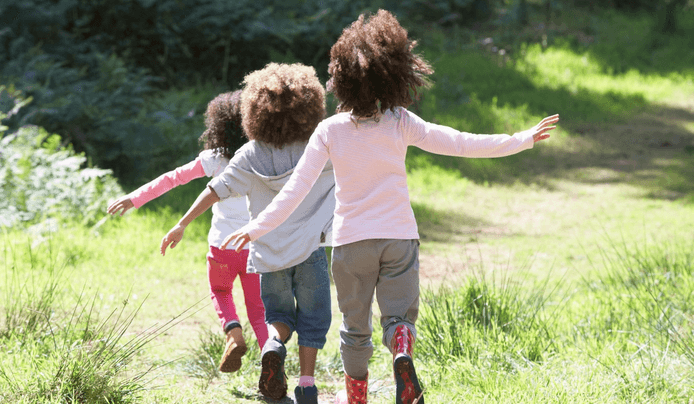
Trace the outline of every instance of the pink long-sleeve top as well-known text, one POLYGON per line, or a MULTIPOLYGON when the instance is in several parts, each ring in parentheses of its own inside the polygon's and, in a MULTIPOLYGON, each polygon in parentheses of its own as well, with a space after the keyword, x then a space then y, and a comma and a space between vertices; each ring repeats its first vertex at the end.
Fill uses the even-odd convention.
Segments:
MULTIPOLYGON (((176 187, 205 176, 210 177, 215 177, 222 173, 229 162, 228 158, 214 150, 205 150, 194 160, 169 172, 163 174, 129 194, 134 206, 138 208, 176 187)), ((220 247, 225 237, 249 222, 250 218, 245 197, 232 197, 220 201, 214 204, 212 208, 213 217, 208 237, 208 245, 220 247)))
POLYGON ((480 135, 463 132, 448 127, 427 122, 404 108, 395 108, 374 119, 356 119, 349 113, 336 114, 320 123, 312 135, 304 153, 290 179, 273 201, 258 217, 242 229, 249 234, 251 240, 255 240, 281 224, 299 204, 311 188, 329 158, 334 166, 336 202, 333 225, 333 245, 338 246, 366 239, 419 239, 418 231, 407 188, 405 158, 408 146, 412 145, 431 153, 454 156, 483 158, 508 156, 533 147, 534 141, 531 133, 526 131, 510 136, 505 134, 489 135, 480 135))

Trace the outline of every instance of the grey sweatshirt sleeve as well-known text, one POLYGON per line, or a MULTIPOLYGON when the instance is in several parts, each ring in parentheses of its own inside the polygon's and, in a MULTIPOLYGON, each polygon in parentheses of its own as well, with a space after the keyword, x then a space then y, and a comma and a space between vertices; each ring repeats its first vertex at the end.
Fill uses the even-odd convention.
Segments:
POLYGON ((217 195, 221 199, 225 199, 231 197, 245 196, 249 193, 252 186, 253 175, 243 153, 237 153, 232 159, 221 174, 211 180, 208 185, 217 195))

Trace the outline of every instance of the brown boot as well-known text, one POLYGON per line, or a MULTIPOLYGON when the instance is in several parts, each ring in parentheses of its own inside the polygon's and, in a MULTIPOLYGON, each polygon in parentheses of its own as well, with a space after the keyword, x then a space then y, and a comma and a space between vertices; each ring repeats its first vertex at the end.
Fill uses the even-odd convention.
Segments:
POLYGON ((418 381, 413 362, 414 335, 405 325, 401 324, 396 329, 391 341, 391 345, 393 356, 393 367, 396 384, 396 404, 424 404, 423 392, 418 381))
POLYGON ((237 371, 241 366, 241 358, 246 353, 247 349, 240 324, 236 323, 226 332, 226 346, 220 362, 219 369, 222 372, 228 373, 237 371))
POLYGON ((364 380, 353 379, 349 375, 345 373, 345 381, 346 389, 339 392, 336 397, 335 404, 367 404, 368 382, 368 373, 364 380))

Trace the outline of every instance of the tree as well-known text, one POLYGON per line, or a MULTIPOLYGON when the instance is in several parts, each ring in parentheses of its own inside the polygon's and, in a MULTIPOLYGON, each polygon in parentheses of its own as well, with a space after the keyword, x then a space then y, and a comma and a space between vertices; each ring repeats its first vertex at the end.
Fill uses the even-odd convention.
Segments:
POLYGON ((524 26, 528 24, 528 9, 527 0, 518 0, 516 6, 516 11, 515 9, 516 16, 516 20, 519 25, 524 26))
POLYGON ((659 8, 657 15, 657 30, 662 33, 669 34, 673 33, 677 31, 677 15, 678 11, 681 11, 688 2, 688 0, 663 0, 659 8))

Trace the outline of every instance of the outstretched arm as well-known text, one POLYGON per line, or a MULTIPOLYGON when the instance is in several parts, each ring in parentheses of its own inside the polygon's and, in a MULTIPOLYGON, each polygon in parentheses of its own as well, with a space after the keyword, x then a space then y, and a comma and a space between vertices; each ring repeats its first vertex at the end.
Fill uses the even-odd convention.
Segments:
POLYGON ((517 133, 512 136, 505 134, 481 135, 457 131, 457 130, 449 127, 426 122, 415 116, 411 115, 408 143, 431 153, 461 157, 482 158, 504 157, 532 148, 534 143, 549 138, 549 131, 556 128, 555 124, 559 121, 559 115, 548 116, 539 123, 531 128, 517 133))
POLYGON ((190 208, 177 224, 165 235, 161 242, 160 251, 162 255, 165 255, 166 247, 174 248, 182 239, 185 229, 193 220, 206 211, 215 203, 219 201, 220 199, 213 189, 206 187, 190 208))
POLYGON ((191 180, 205 176, 205 172, 200 158, 199 157, 192 161, 176 169, 163 174, 129 194, 120 197, 110 204, 107 209, 107 213, 114 215, 120 211, 120 216, 133 207, 138 208, 150 201, 162 195, 172 189, 180 185, 190 182, 191 180))

